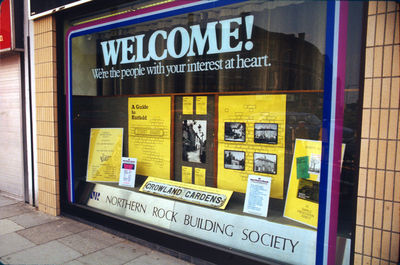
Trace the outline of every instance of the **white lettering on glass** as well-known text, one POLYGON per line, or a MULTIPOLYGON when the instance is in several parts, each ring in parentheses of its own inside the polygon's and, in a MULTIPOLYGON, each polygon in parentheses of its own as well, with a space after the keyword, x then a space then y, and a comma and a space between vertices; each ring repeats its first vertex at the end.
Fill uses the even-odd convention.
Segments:
MULTIPOLYGON (((175 27, 169 32, 162 30, 158 30, 152 33, 148 39, 147 51, 144 49, 145 36, 144 34, 126 37, 114 40, 108 40, 100 43, 102 48, 104 62, 105 66, 111 65, 150 61, 151 60, 159 61, 165 59, 168 55, 174 58, 181 58, 184 56, 191 56, 207 54, 215 54, 242 51, 243 47, 243 40, 240 40, 240 31, 243 21, 243 17, 238 17, 215 22, 211 22, 207 23, 204 33, 201 32, 200 25, 194 25, 190 26, 189 30, 182 27, 175 27), (217 38, 217 26, 220 27, 219 33, 221 38, 217 38), (175 47, 176 39, 180 39, 180 45, 175 47), (208 48, 205 52, 205 50, 208 43, 208 48)), ((251 39, 254 20, 254 16, 250 15, 244 18, 244 27, 246 39, 244 47, 246 50, 250 50, 254 47, 251 39)))

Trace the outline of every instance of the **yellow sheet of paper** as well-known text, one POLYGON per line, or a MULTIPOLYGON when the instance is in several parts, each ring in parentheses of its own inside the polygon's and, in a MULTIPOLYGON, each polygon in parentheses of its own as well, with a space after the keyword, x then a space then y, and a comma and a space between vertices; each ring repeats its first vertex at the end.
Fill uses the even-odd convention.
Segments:
MULTIPOLYGON (((317 141, 300 139, 296 139, 289 184, 284 213, 284 217, 294 220, 312 227, 317 228, 318 220, 318 211, 319 203, 318 205, 319 197, 319 181, 320 177, 318 173, 313 172, 309 168, 309 178, 305 179, 297 177, 297 158, 308 156, 310 161, 309 164, 312 165, 312 157, 319 157, 320 160, 322 145, 321 141, 317 141)), ((342 157, 343 155, 345 146, 343 144, 342 149, 342 157)), ((320 161, 317 167, 320 171, 320 161)))
POLYGON ((286 95, 239 95, 237 96, 220 96, 218 104, 218 113, 219 117, 218 128, 218 177, 217 182, 218 188, 226 189, 244 193, 246 192, 247 182, 248 175, 254 174, 272 177, 270 197, 274 198, 283 199, 284 171, 285 149, 286 102, 286 95), (240 124, 245 127, 244 134, 237 138, 226 139, 225 130, 226 123, 235 123, 240 124), (260 127, 255 128, 256 124, 265 130, 264 126, 275 126, 274 132, 276 136, 272 144, 259 136, 260 127), (240 157, 244 156, 244 164, 236 159, 236 165, 225 165, 225 157, 230 150, 234 156, 240 157), (259 167, 259 161, 265 165, 259 167))
POLYGON ((207 115, 207 96, 197 96, 196 99, 196 114, 199 115, 207 115))
POLYGON ((128 138, 129 150, 129 157, 133 157, 137 158, 137 174, 147 176, 152 176, 166 179, 170 179, 171 143, 171 97, 134 97, 128 99, 129 127, 129 134, 128 138))
POLYGON ((182 166, 182 182, 185 183, 192 183, 192 167, 182 166))
POLYGON ((195 168, 195 184, 198 185, 205 186, 206 170, 205 168, 195 168))
POLYGON ((193 97, 183 97, 182 106, 182 114, 185 115, 192 115, 193 113, 193 97))
POLYGON ((112 182, 118 182, 119 180, 121 162, 122 152, 123 128, 92 128, 90 134, 89 151, 88 158, 87 175, 86 180, 89 181, 112 182))

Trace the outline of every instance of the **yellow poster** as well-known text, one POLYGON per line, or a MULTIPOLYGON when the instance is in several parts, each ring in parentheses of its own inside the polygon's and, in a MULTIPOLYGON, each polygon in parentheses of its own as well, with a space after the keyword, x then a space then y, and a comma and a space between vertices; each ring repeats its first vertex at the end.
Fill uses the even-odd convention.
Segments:
POLYGON ((129 134, 128 138, 129 150, 129 157, 137 158, 137 174, 147 176, 152 176, 166 179, 170 179, 171 143, 171 97, 134 97, 128 99, 129 127, 129 134))
POLYGON ((195 168, 195 184, 198 185, 205 186, 206 178, 206 169, 204 168, 195 168))
POLYGON ((89 181, 112 182, 118 182, 119 180, 121 162, 122 152, 123 128, 92 128, 90 134, 87 173, 86 180, 89 181))
POLYGON ((182 108, 182 114, 185 115, 192 115, 193 113, 193 97, 183 97, 182 108))
POLYGON ((192 167, 182 166, 182 182, 186 183, 190 183, 191 185, 192 181, 192 167))
POLYGON ((196 114, 199 115, 207 115, 207 96, 197 96, 196 99, 196 114))
POLYGON ((283 199, 284 173, 285 145, 286 105, 286 95, 239 95, 237 96, 220 96, 218 104, 218 177, 217 182, 218 188, 226 189, 244 193, 246 192, 247 182, 248 176, 253 174, 272 177, 270 197, 274 198, 283 199))
MULTIPOLYGON (((321 161, 321 155, 322 141, 317 141, 300 139, 296 139, 291 171, 284 213, 284 216, 315 228, 317 228, 318 218, 319 189, 321 161)), ((342 147, 342 157, 344 150, 344 144, 342 147)))

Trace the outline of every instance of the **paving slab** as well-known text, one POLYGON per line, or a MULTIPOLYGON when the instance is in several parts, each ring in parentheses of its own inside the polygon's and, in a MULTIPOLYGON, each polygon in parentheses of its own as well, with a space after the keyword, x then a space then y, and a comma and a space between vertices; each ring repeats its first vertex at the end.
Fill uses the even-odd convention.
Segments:
POLYGON ((25 228, 12 221, 7 219, 1 219, 0 222, 0 236, 5 234, 14 232, 20 230, 25 228))
POLYGON ((0 198, 0 207, 3 206, 14 204, 19 202, 20 201, 4 196, 0 194, 1 195, 0 198))
POLYGON ((82 263, 76 260, 71 261, 70 262, 63 264, 66 265, 84 265, 84 263, 82 263))
POLYGON ((0 193, 0 263, 7 264, 65 264, 69 265, 96 264, 116 265, 123 264, 158 264, 162 265, 183 264, 190 264, 183 261, 167 255, 152 250, 139 244, 128 241, 124 239, 82 223, 63 217, 53 217, 40 212, 34 208, 24 203, 5 196, 0 193))
POLYGON ((124 264, 127 265, 144 265, 142 264, 151 265, 187 265, 192 264, 171 256, 160 253, 159 252, 151 251, 151 252, 134 259, 127 263, 124 264))
POLYGON ((15 216, 8 218, 9 219, 22 226, 26 228, 28 228, 39 225, 54 221, 61 219, 58 217, 51 216, 33 209, 33 212, 30 212, 15 216))
POLYGON ((71 261, 82 255, 80 253, 68 247, 57 241, 50 241, 50 242, 34 247, 9 255, 1 258, 7 264, 62 264, 71 261))
POLYGON ((58 241, 71 248, 76 250, 81 253, 85 255, 121 242, 125 240, 114 235, 95 229, 91 230, 87 230, 79 233, 59 239, 58 241))
POLYGON ((126 241, 110 247, 90 254, 77 259, 80 262, 84 264, 103 265, 118 265, 123 264, 131 260, 146 254, 150 251, 150 250, 139 245, 126 241))
POLYGON ((0 207, 0 219, 8 218, 14 216, 30 212, 35 208, 32 207, 27 205, 23 202, 18 202, 18 203, 6 205, 0 207))
POLYGON ((63 218, 59 220, 32 227, 24 230, 19 231, 18 234, 26 238, 36 244, 42 244, 54 240, 68 236, 86 230, 92 229, 93 228, 85 224, 81 223, 68 219, 63 218))
POLYGON ((25 249, 30 248, 35 246, 35 244, 14 232, 15 233, 10 233, 3 235, 0 236, 0 257, 2 257, 25 249))

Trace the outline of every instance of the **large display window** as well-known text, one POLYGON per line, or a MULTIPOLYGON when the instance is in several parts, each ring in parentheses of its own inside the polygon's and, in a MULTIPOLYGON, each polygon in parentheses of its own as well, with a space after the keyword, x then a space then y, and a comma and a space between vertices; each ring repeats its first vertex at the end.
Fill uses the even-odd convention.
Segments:
MULTIPOLYGON (((356 174, 357 117, 359 66, 346 62, 348 11, 354 9, 356 19, 363 17, 361 5, 337 2, 231 1, 151 1, 135 4, 127 4, 80 18, 72 18, 65 21, 66 116, 68 165, 68 197, 71 204, 97 210, 191 240, 262 260, 296 264, 313 264, 332 260, 330 246, 336 243, 337 235, 350 243, 352 235, 351 207, 338 211, 340 199, 352 199, 356 174), (346 77, 346 72, 352 71, 352 77, 346 77)), ((353 60, 357 60, 361 44, 358 32, 355 37, 353 60)))

